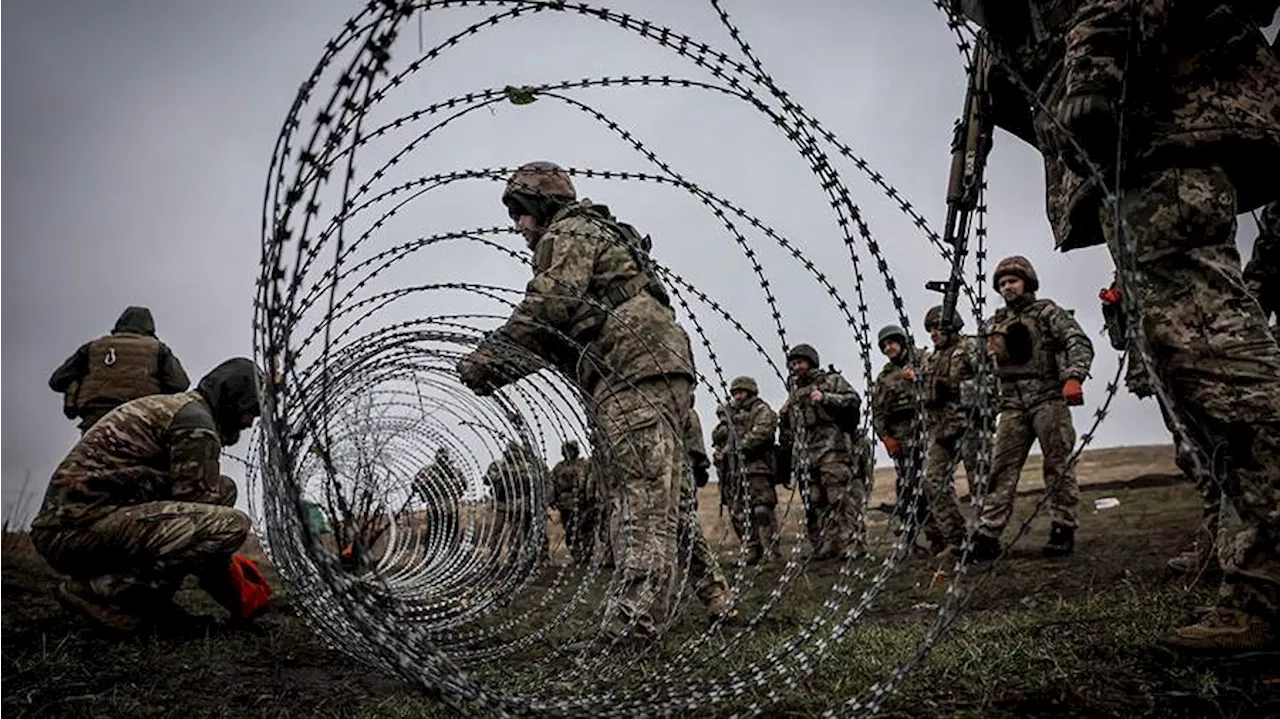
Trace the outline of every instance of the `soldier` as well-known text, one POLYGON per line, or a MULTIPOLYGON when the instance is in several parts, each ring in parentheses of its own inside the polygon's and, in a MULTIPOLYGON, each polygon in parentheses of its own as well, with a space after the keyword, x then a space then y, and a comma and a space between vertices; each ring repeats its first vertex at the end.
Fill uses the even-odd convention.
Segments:
MULTIPOLYGON (((525 538, 533 536, 535 522, 545 522, 545 510, 538 506, 539 500, 534 488, 534 482, 538 481, 534 461, 519 442, 512 440, 507 445, 502 456, 490 463, 483 478, 485 485, 489 486, 494 500, 494 522, 492 527, 495 550, 499 553, 507 553, 525 538)), ((538 559, 545 559, 549 554, 549 546, 544 527, 542 542, 538 550, 538 559)))
POLYGON ((156 338, 154 321, 147 307, 130 306, 121 313, 111 333, 84 344, 50 375, 49 385, 51 389, 64 395, 64 414, 69 419, 80 418, 79 428, 82 434, 107 412, 124 403, 143 396, 183 392, 189 387, 190 381, 182 365, 167 346, 156 338))
POLYGON ((966 532, 965 519, 956 497, 954 477, 956 465, 963 461, 972 495, 976 448, 975 433, 971 432, 979 347, 973 337, 961 334, 962 320, 957 313, 953 327, 942 326, 942 306, 935 306, 927 312, 924 322, 935 348, 926 361, 923 374, 928 433, 928 443, 924 484, 932 514, 924 529, 932 552, 940 556, 958 556, 966 532))
POLYGON ((718 474, 722 504, 729 504, 732 527, 747 551, 746 564, 753 565, 760 563, 767 546, 771 559, 781 558, 776 514, 777 496, 774 484, 774 458, 777 415, 760 396, 756 379, 744 376, 733 379, 730 385, 731 402, 717 409, 718 422, 712 433, 714 464, 718 474))
POLYGON ((681 538, 691 542, 689 574, 694 586, 695 594, 702 603, 713 620, 734 618, 738 613, 732 606, 728 585, 715 554, 711 551, 699 520, 697 504, 697 491, 708 483, 711 464, 707 456, 700 419, 694 409, 692 392, 684 435, 691 476, 681 480, 681 538))
POLYGON ((1263 311, 1264 317, 1273 319, 1272 332, 1275 337, 1280 338, 1280 285, 1280 199, 1268 205, 1261 213, 1258 219, 1259 234, 1255 242, 1251 257, 1243 271, 1243 279, 1250 294, 1257 300, 1263 311))
POLYGON ((259 375, 251 360, 236 357, 221 364, 202 379, 195 391, 142 397, 120 405, 91 426, 56 469, 31 529, 32 544, 54 569, 71 577, 54 591, 62 604, 116 630, 131 632, 147 622, 184 616, 170 600, 188 574, 197 575, 203 588, 238 619, 250 618, 264 607, 270 592, 253 562, 234 554, 243 545, 250 528, 250 518, 233 507, 236 497, 235 482, 220 473, 219 458, 222 448, 236 444, 241 431, 250 428, 259 411, 259 375))
POLYGON ((603 440, 592 460, 608 462, 600 476, 608 479, 614 556, 621 588, 607 597, 601 632, 613 638, 628 634, 644 642, 656 637, 667 615, 675 585, 681 478, 685 476, 684 427, 690 410, 694 367, 687 335, 679 323, 648 255, 649 242, 632 227, 616 220, 605 206, 579 199, 567 173, 553 163, 537 162, 520 167, 508 181, 502 200, 533 250, 534 275, 521 302, 504 325, 489 334, 457 367, 462 382, 479 394, 487 394, 543 367, 573 368, 578 388, 592 402, 593 418, 603 440))
POLYGON ((845 379, 832 368, 826 371, 820 369, 818 351, 806 344, 800 344, 788 351, 787 360, 791 375, 787 383, 788 397, 779 412, 779 445, 792 456, 792 463, 807 460, 806 488, 809 499, 806 515, 807 532, 814 549, 813 559, 820 560, 860 556, 865 549, 864 535, 858 530, 862 523, 863 486, 852 465, 854 446, 851 433, 856 433, 861 402, 857 393, 845 379), (796 459, 794 449, 804 449, 804 456, 796 459))
POLYGON ((1046 556, 1062 556, 1073 552, 1079 490, 1071 454, 1076 437, 1069 407, 1083 404, 1082 382, 1088 377, 1094 353, 1092 343, 1070 313, 1049 299, 1037 298, 1038 278, 1030 262, 1020 255, 1001 259, 993 273, 993 284, 1005 299, 1005 306, 997 310, 984 330, 998 379, 1000 411, 994 443, 990 483, 979 519, 973 558, 981 560, 1000 556, 999 538, 1012 514, 1016 486, 1033 442, 1039 441, 1043 457, 1043 472, 1052 523, 1050 537, 1043 551, 1046 556))
POLYGON ((562 446, 562 460, 552 469, 551 476, 553 490, 551 506, 558 510, 565 537, 566 548, 574 562, 584 564, 590 561, 593 544, 592 538, 595 531, 591 520, 594 503, 591 496, 594 490, 589 486, 590 476, 590 465, 587 459, 581 457, 579 443, 575 440, 568 440, 562 446))
POLYGON ((447 448, 439 447, 431 465, 421 470, 415 478, 415 492, 426 504, 427 531, 441 538, 441 548, 459 542, 459 510, 462 497, 466 490, 466 481, 462 473, 454 464, 447 448))
POLYGON ((907 530, 906 545, 915 546, 917 531, 927 523, 929 508, 927 497, 918 488, 918 479, 924 475, 924 448, 917 439, 915 429, 917 418, 916 385, 918 370, 925 356, 925 350, 911 346, 903 329, 896 325, 887 325, 878 332, 879 347, 888 360, 875 380, 871 401, 873 430, 894 462, 896 471, 894 515, 902 525, 898 531, 907 530), (907 515, 913 505, 915 513, 907 515))
POLYGON ((1245 288, 1235 243, 1236 216, 1280 199, 1280 97, 1280 59, 1259 30, 1274 17, 1276 2, 1137 5, 1121 0, 1093 0, 1085 12, 1056 12, 1058 3, 1034 0, 1031 15, 969 8, 972 17, 984 25, 1005 64, 992 68, 990 115, 997 124, 1039 148, 1045 159, 1048 215, 1059 247, 1065 251, 1096 244, 1102 236, 1117 263, 1134 270, 1140 301, 1141 335, 1160 366, 1154 368, 1195 443, 1222 461, 1223 491, 1242 521, 1218 552, 1226 577, 1221 602, 1198 622, 1176 630, 1166 641, 1183 649, 1208 651, 1275 646, 1280 620, 1280 529, 1275 512, 1280 492, 1280 352, 1259 307, 1245 288), (1100 182, 1110 182, 1118 155, 1125 164, 1120 202, 1108 201, 1100 182), (1117 142, 1123 108, 1124 142, 1117 142), (1039 88, 1030 100, 1023 88, 1039 88))

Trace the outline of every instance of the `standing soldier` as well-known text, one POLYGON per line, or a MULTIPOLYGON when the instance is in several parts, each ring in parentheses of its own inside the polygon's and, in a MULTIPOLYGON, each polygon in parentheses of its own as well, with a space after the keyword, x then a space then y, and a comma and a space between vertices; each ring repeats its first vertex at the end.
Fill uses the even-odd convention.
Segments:
POLYGON ((613 639, 627 634, 645 641, 655 639, 668 614, 677 566, 679 507, 686 458, 684 430, 691 404, 694 366, 687 334, 680 326, 648 253, 649 242, 632 227, 616 220, 605 206, 578 199, 567 172, 550 162, 534 162, 519 168, 508 181, 502 200, 533 250, 534 276, 508 321, 490 334, 457 367, 462 382, 478 394, 487 394, 547 365, 566 368, 573 353, 577 386, 592 403, 592 413, 603 440, 592 459, 607 458, 608 493, 612 506, 612 546, 621 588, 607 597, 601 631, 613 639))
POLYGON ((1105 241, 1117 264, 1133 270, 1143 339, 1159 366, 1153 368, 1195 443, 1222 462, 1223 491, 1242 521, 1218 552, 1226 577, 1219 605, 1195 623, 1178 629, 1166 641, 1189 651, 1275 647, 1280 616, 1280 453, 1280 351, 1260 309, 1244 285, 1235 240, 1236 216, 1280 199, 1280 98, 1280 58, 1259 29, 1273 20, 1276 2, 1131 3, 1123 0, 1093 0, 1085 12, 1059 12, 1062 3, 1034 0, 1019 13, 1000 8, 985 14, 969 0, 961 3, 986 30, 1004 64, 992 68, 989 115, 995 123, 1039 149, 1044 156, 1048 215, 1059 248, 1068 251, 1105 241), (1113 181, 1116 158, 1124 162, 1118 199, 1101 188, 1113 181), (1037 88, 1030 99, 1022 88, 1037 88))
POLYGON ((811 345, 799 344, 786 354, 790 376, 787 384, 788 396, 779 413, 779 444, 791 459, 782 474, 790 475, 790 464, 807 464, 807 474, 803 476, 809 500, 806 515, 806 525, 815 560, 860 556, 865 551, 864 537, 858 530, 864 503, 862 482, 857 480, 852 463, 854 449, 852 436, 857 430, 861 401, 853 387, 833 368, 829 371, 819 370, 819 354, 811 345), (796 456, 796 449, 803 450, 804 456, 796 456))
POLYGON ((720 419, 712 434, 715 465, 719 479, 722 504, 728 500, 733 528, 747 551, 746 564, 753 565, 760 563, 767 546, 771 558, 781 558, 776 513, 777 498, 774 482, 774 458, 777 414, 760 396, 756 379, 744 376, 733 379, 730 385, 731 402, 718 408, 717 415, 720 419))
POLYGON ((995 436, 990 482, 980 516, 974 559, 996 558, 1001 552, 999 538, 1012 514, 1016 486, 1032 444, 1038 440, 1043 456, 1043 472, 1052 523, 1050 538, 1044 549, 1045 556, 1061 556, 1073 552, 1079 494, 1074 464, 1070 457, 1076 437, 1069 407, 1083 405, 1083 382, 1089 375, 1094 354, 1091 342, 1070 313, 1049 299, 1037 299, 1038 278, 1030 262, 1020 255, 1001 259, 993 273, 993 284, 1005 299, 1005 306, 996 310, 984 332, 988 339, 987 353, 993 356, 999 385, 1000 412, 995 436))
POLYGON ((466 490, 466 482, 462 473, 453 462, 447 448, 441 447, 437 450, 432 464, 416 476, 415 491, 426 504, 427 531, 441 538, 442 548, 460 540, 459 514, 462 497, 466 490))
POLYGON ((580 446, 576 440, 568 440, 562 446, 562 460, 551 471, 552 489, 552 507, 558 510, 564 532, 566 548, 573 562, 583 564, 591 560, 593 528, 589 519, 593 508, 590 499, 590 466, 588 460, 580 456, 580 446))
POLYGON ((923 380, 928 431, 928 444, 924 484, 932 512, 925 531, 935 555, 957 556, 966 533, 965 520, 956 496, 954 476, 957 465, 963 462, 972 496, 974 467, 976 458, 976 433, 972 432, 979 346, 974 338, 961 334, 962 320, 957 312, 953 327, 942 326, 942 306, 935 306, 927 312, 924 323, 934 345, 923 372, 923 380))
POLYGON ((154 321, 149 308, 130 306, 121 313, 111 333, 83 345, 52 373, 49 383, 51 390, 64 394, 64 413, 68 419, 80 418, 79 428, 82 434, 99 419, 114 408, 133 399, 154 394, 170 394, 185 391, 191 383, 180 362, 167 346, 156 338, 154 321))
MULTIPOLYGON (((504 454, 489 465, 484 476, 484 483, 490 487, 494 500, 494 518, 493 531, 495 547, 499 552, 521 543, 523 539, 534 536, 535 523, 546 523, 546 514, 533 484, 537 481, 533 461, 520 443, 513 440, 508 442, 504 454)), ((539 559, 545 559, 550 552, 544 525, 542 533, 542 542, 537 554, 539 559)))
POLYGON ((907 530, 906 545, 915 546, 917 532, 928 522, 929 504, 925 493, 921 491, 919 479, 924 476, 924 449, 916 435, 917 410, 916 385, 918 369, 924 360, 925 351, 910 345, 904 329, 896 325, 887 325, 878 332, 880 350, 888 359, 875 381, 871 402, 873 428, 895 465, 896 474, 894 515, 907 530), (913 505, 915 509, 911 517, 907 514, 913 505))

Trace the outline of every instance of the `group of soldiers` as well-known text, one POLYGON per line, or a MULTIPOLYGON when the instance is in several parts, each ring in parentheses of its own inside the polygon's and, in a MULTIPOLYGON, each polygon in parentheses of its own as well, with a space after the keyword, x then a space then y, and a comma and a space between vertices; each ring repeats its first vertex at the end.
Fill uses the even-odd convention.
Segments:
MULTIPOLYGON (((1275 307, 1274 276, 1249 293, 1234 242, 1237 214, 1264 208, 1268 229, 1255 249, 1254 269, 1275 268, 1274 221, 1280 186, 1280 58, 1259 29, 1273 20, 1279 1, 1132 4, 1126 0, 1033 0, 1000 4, 954 0, 956 8, 981 26, 988 119, 1043 154, 1050 226, 1061 251, 1106 243, 1118 267, 1121 315, 1137 321, 1122 333, 1189 459, 1237 519, 1218 533, 1217 554, 1224 573, 1220 602, 1166 640, 1188 651, 1275 647, 1280 613, 1280 352, 1259 301, 1275 307)), ((615 570, 597 638, 652 642, 666 622, 686 558, 699 596, 714 617, 729 616, 733 601, 692 511, 710 462, 692 406, 696 372, 690 343, 649 254, 651 242, 604 206, 579 197, 567 172, 550 162, 533 162, 511 175, 501 199, 532 252, 532 276, 521 304, 456 365, 461 383, 483 397, 540 370, 559 371, 572 382, 591 415, 595 494, 604 499, 615 570)), ((136 616, 137 596, 164 600, 180 574, 197 574, 216 598, 250 586, 233 555, 248 530, 248 519, 230 506, 234 488, 218 473, 218 456, 257 415, 258 372, 248 359, 229 359, 188 392, 145 332, 127 332, 77 353, 54 388, 62 392, 79 383, 69 406, 83 408, 85 434, 56 471, 32 531, 37 547, 54 567, 73 577, 58 590, 64 602, 98 616, 136 616), (92 374, 145 355, 156 360, 135 374, 151 394, 104 411, 88 397, 102 388, 92 374)), ((1036 295, 1039 281, 1029 261, 1015 256, 998 263, 992 281, 1005 302, 974 339, 933 311, 925 319, 935 348, 927 355, 892 326, 880 334, 888 362, 871 401, 875 430, 901 469, 924 466, 923 497, 900 504, 938 553, 954 553, 967 532, 950 477, 976 446, 969 419, 985 389, 972 381, 983 352, 994 363, 998 417, 989 486, 972 534, 976 558, 998 555, 1020 469, 1034 441, 1042 445, 1053 526, 1045 551, 1060 556, 1073 550, 1078 489, 1068 455, 1075 439, 1068 407, 1081 404, 1094 350, 1070 312, 1036 295), (923 422, 905 415, 922 392, 923 422)), ((814 349, 798 344, 786 353, 790 375, 771 462, 766 462, 770 419, 747 381, 738 382, 713 438, 713 458, 722 476, 747 546, 775 551, 769 492, 779 477, 804 481, 807 531, 816 557, 850 557, 860 553, 866 484, 858 481, 858 395, 837 372, 821 369, 814 349)), ((252 604, 226 600, 241 615, 252 604)))
POLYGON ((1005 301, 980 331, 980 337, 963 334, 961 322, 942 323, 942 306, 932 307, 923 320, 933 344, 932 351, 910 346, 905 330, 893 324, 879 331, 879 347, 888 359, 874 384, 872 404, 873 426, 898 471, 896 512, 913 547, 916 532, 922 529, 932 554, 961 557, 963 540, 972 533, 974 547, 967 556, 974 560, 993 559, 1001 554, 1000 538, 1011 517, 1017 484, 1033 443, 1040 443, 1052 530, 1043 551, 1048 556, 1064 556, 1074 551, 1079 495, 1074 465, 1070 460, 1076 438, 1069 407, 1083 404, 1083 382, 1089 375, 1094 355, 1092 343, 1072 314, 1049 299, 1037 296, 1040 279, 1027 258, 1015 255, 999 261, 993 272, 993 285, 1005 301), (994 377, 998 411, 989 481, 985 488, 975 487, 973 480, 982 437, 980 366, 988 361, 994 377), (984 495, 975 530, 969 532, 954 489, 954 474, 961 463, 967 472, 970 496, 984 495))

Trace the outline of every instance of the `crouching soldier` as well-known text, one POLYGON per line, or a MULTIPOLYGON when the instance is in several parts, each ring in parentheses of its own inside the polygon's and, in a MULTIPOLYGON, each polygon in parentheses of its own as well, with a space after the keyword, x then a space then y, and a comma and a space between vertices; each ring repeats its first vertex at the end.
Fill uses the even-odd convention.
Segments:
POLYGON ((222 447, 233 445, 259 414, 259 374, 251 360, 236 357, 221 364, 202 379, 195 391, 138 398, 115 408, 91 426, 56 469, 30 532, 36 549, 54 569, 71 577, 55 590, 60 603, 111 628, 128 632, 142 625, 185 616, 171 600, 186 575, 196 575, 202 588, 237 619, 248 619, 265 608, 271 590, 252 561, 236 554, 248 535, 251 520, 233 507, 236 496, 235 482, 220 473, 219 459, 222 447))

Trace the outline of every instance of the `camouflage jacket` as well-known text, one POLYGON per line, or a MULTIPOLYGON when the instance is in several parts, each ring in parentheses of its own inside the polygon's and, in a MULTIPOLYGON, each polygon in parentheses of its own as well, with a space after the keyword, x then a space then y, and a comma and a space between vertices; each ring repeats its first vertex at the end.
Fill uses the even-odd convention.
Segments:
POLYGON ((629 247, 614 228, 619 226, 606 207, 584 199, 556 213, 534 249, 534 276, 527 286, 525 296, 505 324, 488 335, 470 360, 488 366, 496 382, 510 383, 549 364, 566 372, 588 393, 599 393, 648 378, 666 375, 694 377, 689 338, 667 303, 649 291, 639 252, 629 247), (537 356, 543 362, 512 362, 512 344, 537 356))
POLYGON ((593 493, 589 486, 590 464, 586 458, 578 457, 574 459, 561 460, 551 471, 551 482, 553 489, 550 505, 561 511, 575 509, 585 501, 589 501, 593 493))
POLYGON ((902 364, 891 360, 885 363, 874 383, 871 398, 872 426, 876 435, 882 439, 892 438, 904 443, 912 441, 912 425, 917 412, 917 388, 915 383, 903 376, 905 369, 912 368, 920 375, 925 352, 919 348, 911 348, 904 354, 902 364))
POLYGON ((1048 216, 1059 248, 1063 251, 1102 243, 1104 237, 1097 214, 1103 194, 1095 182, 1070 171, 1065 159, 1072 150, 1055 119, 1039 108, 1057 109, 1065 97, 1094 93, 1109 98, 1118 106, 1124 94, 1125 166, 1131 176, 1181 163, 1224 166, 1238 194, 1237 212, 1253 210, 1276 197, 1275 168, 1280 166, 1280 61, 1258 28, 1269 22, 1277 4, 1269 0, 1247 3, 1207 0, 1195 4, 1156 0, 1135 4, 1127 0, 1034 0, 1020 5, 1030 15, 1021 21, 1007 10, 988 24, 998 49, 1009 57, 1013 67, 995 65, 988 76, 993 122, 1036 147, 1044 158, 1048 216), (1039 103, 1031 103, 1012 77, 1020 77, 1039 103), (1123 39, 1132 32, 1132 46, 1123 39))
POLYGON ((1048 400, 1060 399, 1063 382, 1071 378, 1083 381, 1089 376, 1094 354, 1092 343, 1071 314, 1049 299, 1037 299, 1030 293, 1013 306, 1007 305, 998 309, 986 325, 983 332, 988 338, 986 351, 992 358, 996 368, 1002 408, 1027 408, 1048 400))
MULTIPOLYGON (((495 501, 501 503, 523 503, 528 498, 533 498, 537 496, 534 485, 538 480, 536 468, 522 453, 518 454, 504 453, 504 455, 490 464, 486 470, 483 481, 490 487, 495 501)), ((545 492, 548 497, 553 488, 545 487, 545 492)), ((542 475, 549 482, 549 471, 542 475)))
POLYGON ((799 429, 803 428, 807 437, 805 446, 809 460, 813 464, 832 461, 849 462, 853 449, 851 437, 837 425, 831 410, 835 408, 858 410, 862 401, 856 391, 840 374, 815 368, 802 378, 792 377, 788 380, 788 396, 778 414, 779 424, 779 444, 785 447, 794 447, 793 453, 794 461, 799 461, 799 447, 794 446, 799 429), (815 388, 822 392, 822 400, 818 403, 811 402, 810 395, 815 388))
POLYGON ((212 502, 218 495, 221 443, 215 420, 200 392, 194 391, 145 397, 125 403, 106 415, 85 433, 54 472, 39 512, 32 523, 32 529, 63 529, 87 526, 118 508, 156 501, 212 502))
POLYGON ((935 349, 927 358, 922 377, 925 395, 925 405, 930 434, 935 437, 950 438, 962 433, 970 423, 976 389, 973 384, 976 380, 980 349, 976 338, 962 334, 952 338, 944 345, 935 349))
POLYGON ((759 395, 753 396, 741 405, 731 402, 717 409, 718 422, 711 435, 712 445, 717 455, 716 470, 722 482, 734 473, 739 453, 743 462, 741 472, 750 475, 773 475, 773 453, 778 422, 777 414, 759 395))
POLYGON ((1259 219, 1259 234, 1256 240, 1251 257, 1244 269, 1244 280, 1249 291, 1259 303, 1268 319, 1274 318, 1280 327, 1280 199, 1265 208, 1259 219))

